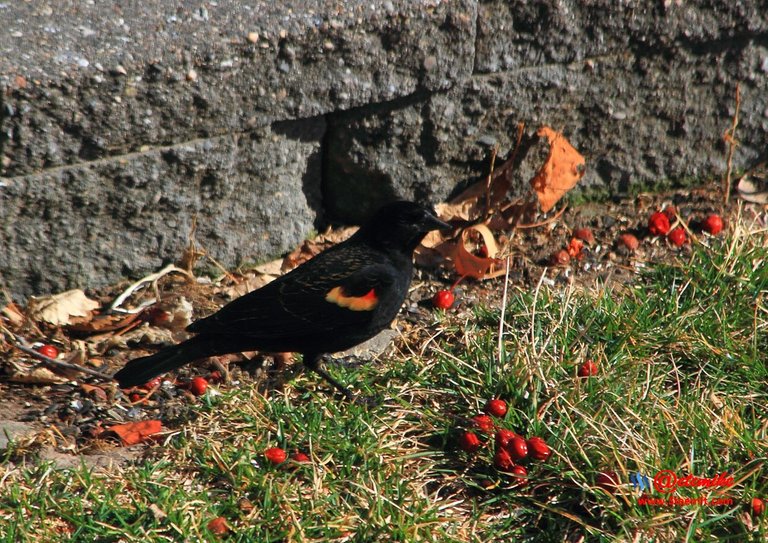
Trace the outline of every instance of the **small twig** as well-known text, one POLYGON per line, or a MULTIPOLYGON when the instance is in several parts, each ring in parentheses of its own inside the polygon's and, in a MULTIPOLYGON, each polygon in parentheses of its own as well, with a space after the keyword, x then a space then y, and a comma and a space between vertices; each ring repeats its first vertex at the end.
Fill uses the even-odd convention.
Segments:
POLYGON ((535 223, 518 225, 515 226, 516 229, 528 229, 540 227, 548 224, 556 220, 564 213, 568 206, 566 205, 554 215, 546 220, 535 223))
POLYGON ((132 309, 123 309, 119 307, 123 302, 137 290, 147 283, 152 283, 154 286, 158 280, 164 276, 173 272, 180 273, 192 278, 192 274, 181 268, 179 268, 171 264, 165 267, 159 271, 149 275, 139 280, 131 285, 113 301, 109 307, 109 311, 131 314, 140 312, 145 308, 155 303, 157 298, 150 299, 140 304, 138 308, 132 309))
POLYGON ((3 328, 3 331, 13 339, 14 346, 23 352, 29 354, 47 365, 60 368, 89 374, 107 380, 112 380, 111 376, 95 370, 81 366, 57 360, 44 355, 33 348, 29 344, 25 339, 3 328))
POLYGON ((495 145, 491 151, 490 169, 487 178, 486 182, 485 199, 485 221, 489 218, 491 214, 491 187, 494 171, 495 166, 495 162, 498 151, 498 145, 495 145))
POLYGON ((504 341, 503 341, 505 317, 508 293, 510 262, 510 258, 508 255, 506 258, 505 274, 503 291, 500 317, 498 333, 498 343, 497 347, 499 364, 501 368, 506 361, 506 351, 504 348, 504 341))
POLYGON ((737 145, 736 134, 736 129, 738 125, 738 121, 741 101, 740 90, 740 84, 737 83, 735 97, 735 110, 730 131, 726 131, 724 138, 728 144, 727 165, 726 175, 724 183, 724 205, 728 206, 731 189, 731 180, 733 164, 732 163, 734 152, 737 145))
POLYGON ((525 122, 519 122, 518 127, 516 143, 512 153, 509 159, 513 165, 519 151, 524 133, 525 126, 525 122))

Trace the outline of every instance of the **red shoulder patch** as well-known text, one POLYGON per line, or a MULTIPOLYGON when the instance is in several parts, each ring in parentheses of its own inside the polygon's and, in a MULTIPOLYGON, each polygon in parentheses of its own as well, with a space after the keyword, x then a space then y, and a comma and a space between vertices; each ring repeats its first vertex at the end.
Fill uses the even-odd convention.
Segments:
POLYGON ((378 305, 378 296, 373 288, 367 293, 361 296, 347 296, 341 287, 335 287, 326 294, 325 300, 341 307, 349 309, 353 311, 371 311, 378 305))

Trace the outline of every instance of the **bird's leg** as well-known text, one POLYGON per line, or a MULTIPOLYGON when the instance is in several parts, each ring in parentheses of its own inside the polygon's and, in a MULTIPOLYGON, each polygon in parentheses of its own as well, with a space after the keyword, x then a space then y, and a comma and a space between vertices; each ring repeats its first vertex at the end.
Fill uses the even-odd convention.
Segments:
POLYGON ((303 359, 303 364, 308 368, 313 371, 339 391, 349 400, 354 400, 354 394, 346 387, 327 373, 321 366, 321 355, 315 354, 304 354, 303 359))

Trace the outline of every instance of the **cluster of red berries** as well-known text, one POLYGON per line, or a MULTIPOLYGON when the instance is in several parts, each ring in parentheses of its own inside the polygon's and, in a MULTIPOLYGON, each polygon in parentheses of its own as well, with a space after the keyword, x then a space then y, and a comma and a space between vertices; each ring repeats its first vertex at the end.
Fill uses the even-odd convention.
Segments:
MULTIPOLYGON (((648 229, 651 234, 655 236, 666 236, 670 243, 678 247, 683 246, 688 240, 686 229, 681 220, 677 221, 677 213, 674 207, 668 206, 661 211, 654 212, 649 218, 648 223, 648 229), (676 221, 681 223, 673 228, 676 221)), ((700 223, 701 230, 711 235, 717 235, 722 231, 724 226, 722 218, 716 214, 711 214, 700 223)))
MULTIPOLYGON (((264 450, 264 455, 268 462, 273 465, 280 465, 289 459, 288 453, 281 447, 272 447, 264 450)), ((308 463, 312 461, 307 454, 297 451, 290 455, 291 460, 296 463, 308 463)))
POLYGON ((500 399, 492 399, 487 402, 483 413, 471 418, 472 429, 463 431, 459 436, 458 443, 459 448, 468 453, 475 453, 487 445, 483 442, 490 436, 494 434, 495 451, 493 457, 493 465, 500 471, 508 473, 517 478, 516 484, 523 486, 528 482, 528 470, 521 463, 528 460, 545 461, 551 456, 551 450, 545 441, 540 437, 534 436, 527 439, 520 435, 506 428, 497 428, 496 421, 501 421, 505 417, 508 410, 507 402, 500 399))
POLYGON ((571 259, 581 260, 583 257, 583 249, 585 244, 590 245, 594 244, 594 236, 591 229, 585 227, 573 230, 571 239, 566 248, 556 252, 551 255, 550 260, 551 264, 557 266, 564 266, 568 265, 571 259))
POLYGON ((590 359, 582 363, 579 367, 577 371, 578 377, 583 378, 587 378, 592 377, 597 375, 599 370, 596 362, 590 359))
MULTIPOLYGON (((223 381, 223 377, 220 371, 216 370, 211 372, 207 377, 197 376, 188 381, 180 381, 175 383, 176 387, 180 389, 188 390, 195 396, 199 397, 205 395, 208 389, 210 383, 219 383, 223 381)), ((147 398, 146 392, 151 392, 160 387, 163 381, 162 377, 158 376, 144 384, 131 390, 128 395, 129 399, 132 403, 144 403, 147 398)))

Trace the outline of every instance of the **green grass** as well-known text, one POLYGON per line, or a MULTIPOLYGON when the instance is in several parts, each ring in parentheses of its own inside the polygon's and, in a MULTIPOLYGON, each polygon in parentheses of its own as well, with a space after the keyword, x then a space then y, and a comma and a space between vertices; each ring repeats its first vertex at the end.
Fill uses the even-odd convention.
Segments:
POLYGON ((137 465, 109 470, 55 470, 46 465, 0 466, 0 541, 216 541, 206 528, 208 521, 222 515, 233 528, 226 541, 402 541, 469 542, 510 541, 670 541, 766 541, 768 520, 750 519, 744 506, 755 496, 768 498, 766 455, 768 448, 768 255, 766 234, 737 231, 729 239, 696 246, 691 256, 646 269, 633 285, 596 286, 594 292, 540 287, 532 291, 510 288, 502 327, 499 308, 477 307, 467 314, 437 313, 431 327, 408 334, 400 352, 380 364, 330 370, 360 391, 382 397, 379 406, 348 404, 328 396, 315 376, 302 375, 267 398, 252 389, 233 390, 201 402, 198 418, 176 428, 137 465), (456 434, 490 397, 506 398, 511 408, 502 425, 529 436, 542 435, 556 452, 545 464, 530 464, 531 483, 523 489, 492 467, 492 446, 470 456, 455 447, 456 434), (651 476, 664 469, 708 478, 724 471, 736 480, 728 489, 680 489, 679 497, 731 498, 731 506, 664 507, 641 505, 628 479, 635 471, 651 476), (268 466, 262 451, 276 445, 310 454, 312 463, 268 466), (621 485, 612 494, 595 485, 598 472, 615 471, 621 485), (591 379, 576 378, 576 367, 589 357, 599 363, 600 373, 591 379), (165 514, 152 514, 151 504, 165 514))

